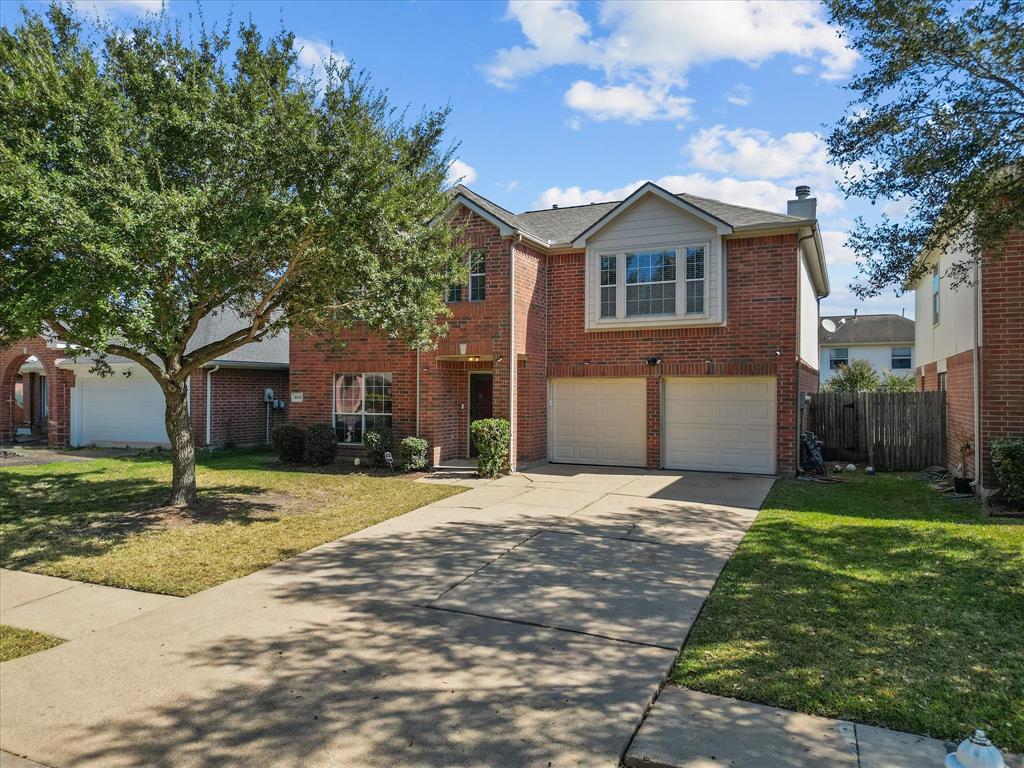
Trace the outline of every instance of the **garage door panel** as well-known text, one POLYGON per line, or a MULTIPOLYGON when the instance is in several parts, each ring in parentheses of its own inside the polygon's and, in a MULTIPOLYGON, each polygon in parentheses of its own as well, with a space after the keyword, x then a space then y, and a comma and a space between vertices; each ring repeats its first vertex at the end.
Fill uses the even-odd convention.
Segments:
POLYGON ((665 464, 666 468, 773 474, 775 470, 775 379, 770 377, 727 377, 671 378, 665 380, 665 405, 664 424, 665 464))
POLYGON ((624 466, 644 466, 646 462, 646 388, 644 379, 573 378, 551 380, 550 449, 551 460, 556 462, 624 466))
POLYGON ((156 382, 147 377, 115 377, 108 378, 79 377, 75 385, 78 392, 74 402, 77 413, 71 415, 77 425, 76 445, 144 445, 168 443, 164 418, 165 406, 163 394, 156 382))

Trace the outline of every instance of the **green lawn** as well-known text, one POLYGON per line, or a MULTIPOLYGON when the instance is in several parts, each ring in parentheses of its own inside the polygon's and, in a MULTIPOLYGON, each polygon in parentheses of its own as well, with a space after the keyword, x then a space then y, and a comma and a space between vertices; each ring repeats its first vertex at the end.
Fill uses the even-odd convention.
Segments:
POLYGON ((198 463, 198 481, 202 504, 196 513, 186 516, 158 506, 168 492, 171 467, 166 456, 143 455, 136 457, 0 469, 0 566, 137 590, 184 596, 254 571, 328 541, 460 491, 456 487, 411 482, 400 478, 297 470, 280 467, 271 455, 260 452, 230 451, 202 455, 198 463))
POLYGON ((875 476, 844 476, 846 484, 826 485, 789 481, 778 482, 756 521, 723 572, 671 675, 673 683, 707 692, 953 740, 983 726, 1002 749, 1024 753, 1024 520, 984 518, 972 502, 945 502, 913 473, 875 476))
POLYGON ((47 634, 0 624, 0 662, 7 661, 48 649, 61 644, 63 640, 47 634))

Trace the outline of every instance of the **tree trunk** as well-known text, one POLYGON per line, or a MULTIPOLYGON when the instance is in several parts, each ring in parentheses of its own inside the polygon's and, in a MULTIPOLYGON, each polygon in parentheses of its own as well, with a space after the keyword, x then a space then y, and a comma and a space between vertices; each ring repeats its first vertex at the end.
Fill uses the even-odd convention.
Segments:
POLYGON ((195 452, 187 401, 187 390, 184 382, 165 381, 161 382, 165 398, 165 424, 171 447, 173 468, 172 491, 167 503, 171 506, 189 506, 197 503, 195 460, 195 452))

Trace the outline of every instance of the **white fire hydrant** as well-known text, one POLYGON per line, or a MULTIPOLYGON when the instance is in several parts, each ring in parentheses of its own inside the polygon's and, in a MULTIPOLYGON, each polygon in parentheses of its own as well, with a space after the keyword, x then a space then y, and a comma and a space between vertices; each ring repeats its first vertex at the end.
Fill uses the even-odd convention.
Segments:
POLYGON ((977 729, 973 735, 962 741, 955 752, 947 755, 945 761, 946 768, 1007 768, 1000 752, 987 737, 983 730, 977 729))

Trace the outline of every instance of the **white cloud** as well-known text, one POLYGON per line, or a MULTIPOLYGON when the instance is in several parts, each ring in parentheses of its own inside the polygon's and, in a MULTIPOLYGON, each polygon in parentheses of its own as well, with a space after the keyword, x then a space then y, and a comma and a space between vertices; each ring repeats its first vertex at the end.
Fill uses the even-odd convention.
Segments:
POLYGON ((299 37, 295 37, 295 47, 298 51, 297 63, 302 69, 307 71, 312 70, 313 74, 322 83, 326 77, 326 63, 332 60, 342 67, 348 63, 345 55, 333 49, 330 44, 321 40, 299 37))
POLYGON ((475 182, 477 178, 477 172, 474 167, 460 160, 456 159, 452 163, 449 168, 447 176, 447 184, 452 185, 459 183, 470 184, 475 182))
POLYGON ((811 1, 775 2, 717 0, 698 4, 683 2, 634 2, 630 0, 605 0, 599 7, 597 19, 602 31, 596 34, 573 1, 559 0, 551 2, 509 1, 506 18, 518 22, 527 44, 499 50, 485 72, 494 85, 510 87, 518 80, 554 66, 573 65, 603 71, 605 83, 577 82, 566 96, 567 103, 582 103, 582 111, 602 119, 676 119, 669 116, 683 108, 685 77, 692 65, 723 60, 738 60, 753 67, 778 55, 791 55, 816 64, 822 78, 837 79, 849 74, 857 59, 824 18, 820 4, 811 1))
POLYGON ((645 89, 637 84, 600 86, 582 80, 574 83, 566 93, 564 99, 568 106, 599 121, 620 119, 632 123, 654 119, 682 119, 689 116, 692 99, 672 95, 667 87, 656 85, 645 89))
POLYGON ((829 267, 854 265, 856 261, 853 251, 844 244, 848 237, 848 233, 840 230, 824 230, 820 232, 827 262, 829 267))
POLYGON ((889 202, 883 206, 883 212, 891 218, 900 221, 904 219, 915 201, 909 197, 903 197, 889 202))
POLYGON ((565 121, 565 125, 569 128, 574 131, 580 131, 582 127, 582 121, 579 117, 574 115, 569 118, 565 121))
POLYGON ((116 16, 151 13, 160 13, 169 2, 165 3, 164 0, 73 0, 72 5, 83 14, 92 15, 101 19, 109 19, 116 16))
POLYGON ((752 90, 750 86, 743 83, 736 83, 730 91, 725 94, 725 98, 728 102, 737 106, 748 106, 752 101, 752 90))
POLYGON ((809 132, 790 132, 777 138, 767 131, 756 129, 726 129, 722 124, 701 130, 691 137, 685 150, 694 166, 701 169, 750 177, 778 179, 789 179, 798 177, 803 181, 832 185, 837 175, 836 170, 829 165, 826 147, 819 137, 809 132))
MULTIPOLYGON (((728 177, 713 179, 702 173, 659 177, 654 183, 674 193, 687 193, 760 209, 785 212, 787 200, 792 198, 793 190, 766 179, 740 180, 728 177)), ((544 191, 534 202, 533 208, 547 208, 554 204, 562 206, 582 205, 591 203, 622 200, 646 181, 638 180, 614 189, 584 189, 578 186, 564 188, 552 187, 544 191)), ((834 210, 842 205, 841 200, 833 195, 818 197, 819 212, 834 210)))

